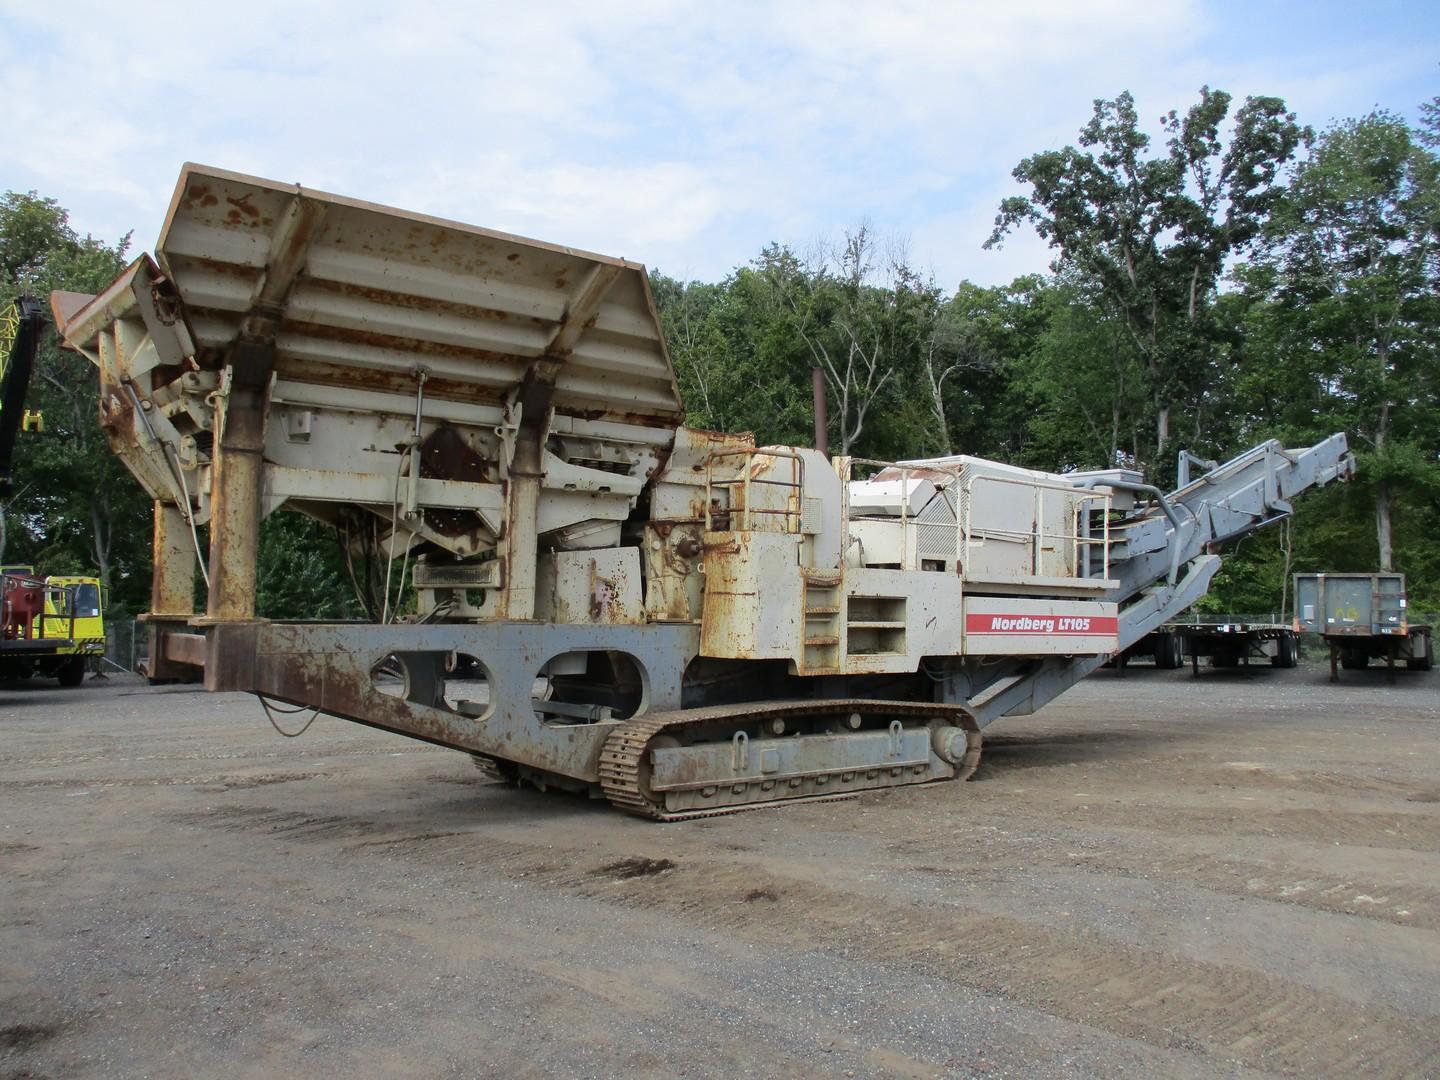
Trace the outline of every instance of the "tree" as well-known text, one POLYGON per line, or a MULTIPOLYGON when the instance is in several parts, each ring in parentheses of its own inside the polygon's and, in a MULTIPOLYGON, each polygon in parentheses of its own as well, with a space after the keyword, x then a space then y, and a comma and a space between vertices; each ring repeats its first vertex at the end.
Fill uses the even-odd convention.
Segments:
POLYGON ((943 306, 936 332, 949 347, 950 362, 958 367, 940 388, 950 450, 1014 461, 1024 458, 1032 442, 1035 403, 1028 390, 1026 376, 1031 369, 1036 343, 1046 331, 1051 314, 1047 299, 1050 289, 1048 279, 1028 274, 1005 286, 983 287, 963 281, 943 306))
MULTIPOLYGON (((52 333, 45 335, 26 403, 44 414, 45 432, 26 435, 16 455, 14 496, 4 510, 11 522, 5 559, 32 563, 45 573, 97 573, 112 593, 112 608, 134 610, 143 605, 148 592, 150 501, 110 451, 99 425, 96 408, 97 386, 95 371, 84 358, 60 349, 52 333)), ((0 286, 6 298, 26 292, 44 299, 52 289, 98 293, 123 269, 129 236, 112 246, 73 231, 64 208, 54 200, 31 193, 7 192, 0 200, 0 286)))
POLYGON ((1104 313, 1103 307, 1094 303, 1083 281, 1064 275, 1033 294, 1044 315, 1019 363, 1013 364, 1011 377, 1024 392, 1029 403, 1026 446, 1019 459, 1038 468, 1053 469, 1134 466, 1145 416, 1144 372, 1131 336, 1122 321, 1104 313))
MULTIPOLYGON (((384 588, 368 588, 371 582, 352 584, 345 569, 344 554, 332 527, 296 513, 278 512, 261 523, 257 567, 256 613, 265 618, 348 619, 365 616, 378 621, 380 605, 375 594, 384 588)), ((400 596, 400 606, 408 600, 408 587, 400 596)), ((398 578, 393 592, 399 592, 398 578)))
POLYGON ((883 400, 890 400, 919 363, 927 341, 931 339, 941 299, 937 288, 910 267, 901 249, 881 252, 873 231, 865 224, 847 233, 840 247, 822 251, 811 265, 762 255, 761 269, 794 314, 794 330, 808 349, 814 365, 820 368, 836 405, 829 418, 838 431, 836 449, 841 455, 855 453, 874 407, 883 400))
POLYGON ((1198 102, 1182 117, 1173 110, 1160 121, 1168 136, 1165 154, 1149 155, 1150 137, 1141 131, 1133 97, 1126 91, 1112 101, 1098 100, 1076 146, 1024 158, 1012 175, 1031 187, 1031 195, 1005 198, 987 247, 997 245, 1021 223, 1030 223, 1059 253, 1055 267, 1085 279, 1105 312, 1120 319, 1143 361, 1154 424, 1153 455, 1159 460, 1171 445, 1174 408, 1194 399, 1202 388, 1211 345, 1210 306, 1226 261, 1256 240, 1279 193, 1277 179, 1283 166, 1292 158, 1305 133, 1278 97, 1251 97, 1238 109, 1228 143, 1220 135, 1230 109, 1231 95, 1204 86, 1198 102))
POLYGON ((726 299, 726 287, 694 281, 683 282, 652 271, 650 281, 662 327, 687 411, 687 422, 697 427, 715 430, 732 430, 735 403, 741 398, 742 371, 732 355, 730 345, 715 317, 716 308, 726 299))
POLYGON ((1440 490, 1440 345, 1440 159, 1420 144, 1401 117, 1379 112, 1338 124, 1323 133, 1311 157, 1296 168, 1294 178, 1269 227, 1263 261, 1273 273, 1254 280, 1270 287, 1286 363, 1309 383, 1303 396, 1355 434, 1366 452, 1361 475, 1373 489, 1375 534, 1379 568, 1391 571, 1394 560, 1394 521, 1397 491, 1407 488, 1418 494, 1440 490))

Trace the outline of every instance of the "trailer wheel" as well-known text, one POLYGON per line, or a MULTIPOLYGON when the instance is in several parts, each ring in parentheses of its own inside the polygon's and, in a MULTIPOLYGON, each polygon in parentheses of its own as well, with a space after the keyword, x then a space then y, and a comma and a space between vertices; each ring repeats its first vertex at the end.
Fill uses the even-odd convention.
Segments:
POLYGON ((82 655, 76 655, 69 658, 60 668, 57 674, 58 681, 62 687, 72 688, 82 685, 86 669, 86 657, 82 655))
POLYGON ((1271 657, 1272 667, 1284 669, 1297 667, 1298 655, 1298 643, 1295 637, 1290 635, 1284 635, 1277 639, 1277 649, 1275 655, 1271 657))
POLYGON ((1341 649, 1340 658, 1341 667, 1347 670, 1362 670, 1368 666, 1370 657, 1365 652, 1352 648, 1341 649))
POLYGON ((1433 669, 1434 661, 1434 644, 1432 635, 1426 634, 1424 638, 1424 646, 1423 653, 1419 656, 1406 661, 1407 668, 1411 670, 1424 671, 1429 671, 1433 669))
POLYGON ((1156 636, 1153 653, 1155 668, 1165 670, 1175 670, 1182 666, 1184 662, 1183 640, 1178 633, 1168 632, 1156 636))

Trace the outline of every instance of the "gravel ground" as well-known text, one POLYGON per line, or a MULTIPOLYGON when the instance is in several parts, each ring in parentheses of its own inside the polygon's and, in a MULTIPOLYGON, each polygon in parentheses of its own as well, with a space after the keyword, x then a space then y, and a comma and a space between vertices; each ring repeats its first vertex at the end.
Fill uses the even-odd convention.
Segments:
POLYGON ((464 756, 323 717, 296 742, 275 736, 252 698, 110 680, 67 692, 45 685, 0 687, 0 1077, 361 1075, 563 1077, 1437 1075, 1440 1060, 1440 674, 1349 672, 1334 686, 1314 662, 1292 671, 1101 672, 1036 716, 996 724, 976 780, 664 826, 632 820, 576 797, 513 790, 487 781, 464 756))

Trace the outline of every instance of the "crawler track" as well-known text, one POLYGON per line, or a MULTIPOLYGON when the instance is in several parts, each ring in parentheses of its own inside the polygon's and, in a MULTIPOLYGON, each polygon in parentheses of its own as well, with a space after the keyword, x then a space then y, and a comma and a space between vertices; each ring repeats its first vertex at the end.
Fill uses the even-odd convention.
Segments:
POLYGON ((730 786, 726 802, 715 807, 674 811, 665 809, 664 794, 650 791, 648 752, 658 737, 709 727, 728 727, 736 731, 759 721, 778 719, 805 719, 858 713, 870 717, 943 719, 966 731, 966 749, 961 761, 955 765, 955 779, 968 779, 979 765, 982 741, 979 726, 963 706, 925 702, 854 699, 750 703, 650 714, 618 725, 603 744, 599 767, 600 782, 608 800, 617 808, 638 816, 667 821, 714 816, 804 801, 830 801, 852 797, 859 792, 920 782, 878 763, 872 768, 853 770, 851 775, 825 787, 831 776, 808 777, 794 792, 777 797, 758 782, 737 783, 727 778, 717 778, 717 785, 730 786))

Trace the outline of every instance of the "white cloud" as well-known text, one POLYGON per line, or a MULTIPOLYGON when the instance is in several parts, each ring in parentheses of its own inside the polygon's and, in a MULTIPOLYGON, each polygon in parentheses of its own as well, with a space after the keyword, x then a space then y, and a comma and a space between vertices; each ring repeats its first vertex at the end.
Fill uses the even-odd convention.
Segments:
POLYGON ((407 208, 454 217, 487 213, 487 226, 513 232, 529 229, 577 247, 592 248, 622 236, 636 247, 608 253, 641 259, 644 250, 694 238, 710 225, 722 205, 724 194, 718 185, 690 165, 665 161, 631 166, 597 167, 568 162, 536 164, 503 152, 480 158, 471 168, 435 170, 396 188, 396 201, 407 208))
MULTIPOLYGON (((195 160, 572 244, 714 279, 773 240, 798 244, 869 217, 881 230, 912 233, 914 254, 933 262, 942 283, 1044 268, 1049 254, 1034 238, 1016 237, 998 254, 979 251, 1015 163, 1026 154, 1073 140, 1095 97, 1133 88, 1146 118, 1189 103, 1203 81, 1244 92, 1282 87, 1347 112, 1344 84, 1301 55, 1280 65, 1261 52, 1240 53, 1211 0, 1013 0, 1007 3, 833 0, 698 5, 663 0, 485 4, 278 3, 152 7, 85 2, 40 6, 0 0, 0 91, 11 115, 38 119, 12 134, 0 184, 51 193, 71 208, 77 226, 110 236, 134 227, 141 244, 153 240, 181 161, 195 160)), ((1384 93, 1388 85, 1367 51, 1346 40, 1359 93, 1384 93)))

